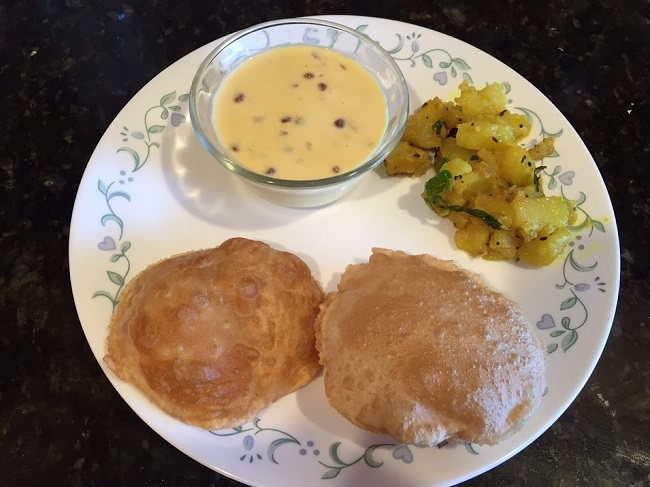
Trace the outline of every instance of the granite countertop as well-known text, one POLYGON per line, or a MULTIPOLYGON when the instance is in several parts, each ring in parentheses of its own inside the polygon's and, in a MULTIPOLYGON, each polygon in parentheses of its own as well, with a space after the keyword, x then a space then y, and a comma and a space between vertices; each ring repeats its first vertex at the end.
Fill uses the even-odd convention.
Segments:
POLYGON ((621 274, 619 302, 609 339, 593 374, 571 406, 538 440, 507 462, 470 481, 466 485, 629 485, 650 485, 650 397, 649 393, 650 227, 648 111, 650 3, 646 0, 553 1, 535 9, 518 3, 497 1, 436 3, 421 1, 284 0, 195 2, 181 0, 119 1, 55 0, 44 2, 11 0, 0 5, 0 84, 3 94, 0 140, 0 315, 0 482, 7 486, 44 485, 237 485, 179 452, 146 425, 117 394, 98 365, 86 341, 73 303, 68 266, 68 239, 73 201, 87 162, 108 125, 134 94, 160 71, 193 50, 229 32, 264 20, 301 15, 348 14, 390 18, 437 30, 481 48, 513 68, 535 85, 563 112, 585 142, 603 176, 615 210, 620 236, 621 274))

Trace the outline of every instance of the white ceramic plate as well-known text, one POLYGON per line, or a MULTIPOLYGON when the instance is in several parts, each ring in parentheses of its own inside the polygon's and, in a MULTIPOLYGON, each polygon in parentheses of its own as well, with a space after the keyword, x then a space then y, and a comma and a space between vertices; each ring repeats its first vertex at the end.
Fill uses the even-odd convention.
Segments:
POLYGON ((79 187, 70 230, 70 273, 75 302, 83 329, 94 354, 119 393, 143 420, 182 452, 213 469, 248 484, 260 486, 321 485, 423 486, 453 484, 471 478, 501 463, 533 441, 561 415, 582 388, 600 356, 613 319, 619 285, 619 249, 616 225, 609 197, 593 159, 570 124, 542 94, 517 73, 480 50, 445 35, 413 25, 374 18, 340 16, 327 18, 357 28, 380 42, 398 62, 409 84, 412 110, 434 95, 449 100, 463 78, 480 87, 491 81, 507 82, 510 111, 528 114, 534 120, 531 141, 547 135, 556 135, 557 156, 544 160, 546 192, 578 200, 580 218, 566 253, 548 268, 534 269, 512 263, 475 260, 454 248, 452 223, 437 218, 420 199, 424 179, 386 178, 379 168, 349 195, 329 207, 313 210, 286 209, 257 199, 202 149, 192 130, 187 109, 187 95, 194 71, 217 41, 182 58, 146 85, 116 117, 94 151, 79 187), (162 413, 134 388, 116 379, 102 362, 110 316, 123 284, 152 262, 179 252, 214 246, 235 235, 262 240, 276 248, 291 251, 304 259, 327 290, 334 289, 346 264, 368 259, 373 245, 415 253, 429 253, 478 272, 497 289, 520 304, 548 351, 549 387, 540 409, 520 432, 492 448, 469 444, 425 449, 399 444, 389 437, 363 432, 345 421, 328 406, 321 378, 263 411, 255 421, 232 430, 212 432, 186 426, 162 413))

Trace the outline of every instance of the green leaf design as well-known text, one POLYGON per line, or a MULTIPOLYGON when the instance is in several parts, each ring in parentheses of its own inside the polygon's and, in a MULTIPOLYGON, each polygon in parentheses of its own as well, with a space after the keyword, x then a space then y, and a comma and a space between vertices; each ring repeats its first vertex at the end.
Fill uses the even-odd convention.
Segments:
POLYGON ((357 26, 355 30, 357 30, 359 32, 363 32, 368 28, 368 24, 364 24, 357 26))
POLYGON ((477 455, 479 454, 474 448, 471 442, 465 442, 465 447, 468 452, 472 454, 477 455))
POLYGON ((160 100, 160 105, 163 106, 175 100, 176 96, 176 90, 172 92, 167 94, 163 96, 160 100))
POLYGON ((173 105, 168 107, 166 107, 170 110, 177 112, 181 110, 181 107, 177 105, 173 105))
POLYGON ((459 58, 458 58, 451 59, 455 66, 462 70, 470 70, 471 68, 463 59, 459 58))
POLYGON ((519 107, 515 107, 515 109, 520 111, 526 114, 531 120, 536 119, 540 123, 541 127, 539 134, 545 137, 552 137, 556 138, 561 136, 563 132, 563 129, 559 129, 557 132, 553 133, 546 130, 541 119, 537 113, 527 108, 519 107))
POLYGON ((589 272, 593 270, 597 267, 598 263, 599 262, 597 262, 590 266, 585 266, 580 264, 575 260, 573 251, 571 251, 568 256, 569 262, 574 269, 581 272, 589 272))
POLYGON ((269 458, 273 463, 278 464, 275 458, 275 453, 277 449, 283 445, 288 443, 292 443, 300 445, 299 442, 292 438, 281 438, 277 439, 270 443, 267 452, 269 458))
POLYGON ((332 479, 338 476, 341 470, 333 468, 334 469, 329 470, 322 475, 321 479, 325 480, 332 479))
POLYGON ((113 221, 118 224, 118 225, 121 229, 123 227, 123 223, 121 219, 117 216, 113 214, 106 214, 102 216, 100 221, 103 227, 104 225, 104 228, 109 221, 113 221))
POLYGON ((570 330, 570 322, 571 322, 570 318, 566 317, 563 317, 561 321, 561 326, 567 330, 570 330))
POLYGON ((404 44, 404 40, 402 36, 400 34, 396 34, 398 39, 398 45, 394 48, 387 50, 388 53, 392 55, 398 53, 402 49, 404 44))
POLYGON ((562 340, 561 345, 563 351, 565 352, 574 345, 577 341, 578 337, 578 333, 574 330, 570 330, 569 333, 566 334, 562 340))
POLYGON ((330 445, 329 452, 330 456, 334 461, 340 465, 347 465, 342 461, 338 455, 338 449, 341 444, 341 442, 335 442, 330 445))
POLYGON ((147 129, 150 134, 154 134, 161 133, 164 129, 165 127, 162 125, 153 125, 147 129))
POLYGON ((120 248, 122 253, 126 253, 130 248, 131 247, 131 243, 128 241, 124 241, 121 245, 121 247, 120 248))
POLYGON ((178 101, 183 102, 189 100, 189 94, 183 94, 178 97, 178 101))
POLYGON ((431 57, 426 54, 423 54, 421 57, 424 65, 428 68, 432 68, 433 66, 433 65, 431 57))
POLYGON ((558 347, 558 344, 556 343, 552 343, 547 346, 547 353, 550 354, 556 351, 558 347))
POLYGON ((461 78, 468 81, 468 83, 473 84, 473 81, 471 77, 468 73, 463 73, 461 78))
POLYGON ((364 454, 364 459, 365 463, 370 467, 375 468, 377 468, 384 464, 382 463, 384 462, 379 462, 375 460, 374 460, 372 456, 375 450, 381 446, 384 446, 379 444, 377 445, 373 445, 366 449, 365 453, 364 454))
POLYGON ((104 297, 108 299, 112 302, 114 302, 114 299, 112 295, 105 291, 101 291, 101 290, 94 293, 93 292, 92 298, 99 297, 104 297))
POLYGON ((166 120, 169 116, 169 111, 166 107, 161 113, 160 118, 164 120, 166 120))
POLYGON ((586 196, 584 192, 580 191, 579 194, 579 196, 577 200, 575 200, 575 206, 579 206, 583 204, 586 200, 586 196))
POLYGON ((116 197, 120 197, 124 198, 128 201, 131 201, 131 198, 129 194, 125 192, 121 191, 116 191, 111 193, 110 193, 107 198, 107 202, 116 197))
POLYGON ((103 182, 102 180, 98 180, 98 189, 102 194, 106 195, 107 191, 107 187, 106 186, 103 182))
POLYGON ((552 337, 556 337, 560 336, 565 333, 566 330, 555 330, 550 333, 551 338, 552 337))
POLYGON ((110 257, 109 261, 113 263, 118 261, 122 256, 122 254, 114 254, 110 257))
POLYGON ((560 310, 565 310, 570 308, 574 306, 577 302, 577 298, 574 296, 563 301, 561 305, 560 306, 560 310))
POLYGON ((601 222, 596 220, 592 220, 592 224, 593 228, 603 233, 606 233, 604 225, 601 222))
POLYGON ((138 153, 136 151, 129 147, 121 147, 115 152, 120 153, 120 152, 124 152, 128 153, 132 158, 134 163, 134 171, 138 169, 140 166, 140 157, 138 153))
POLYGON ((124 280, 122 276, 112 271, 107 271, 107 274, 111 282, 120 286, 124 285, 124 280))

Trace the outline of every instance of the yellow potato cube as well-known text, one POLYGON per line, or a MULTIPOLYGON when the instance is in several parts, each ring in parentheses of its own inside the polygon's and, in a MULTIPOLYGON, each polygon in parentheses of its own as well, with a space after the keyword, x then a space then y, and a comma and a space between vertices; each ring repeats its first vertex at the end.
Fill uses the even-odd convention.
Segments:
POLYGON ((513 144, 498 144, 493 151, 495 158, 498 162, 500 175, 508 184, 519 186, 527 186, 533 183, 535 165, 525 149, 513 144))
POLYGON ((534 160, 538 161, 553 154, 555 152, 554 143, 554 138, 550 137, 546 137, 540 142, 536 145, 528 150, 529 156, 534 160))
POLYGON ((522 243, 521 238, 511 231, 503 230, 494 230, 492 233, 488 243, 491 252, 497 255, 499 260, 516 260, 518 251, 522 243))
POLYGON ((528 198, 517 197, 511 202, 514 213, 512 226, 519 230, 525 241, 529 241, 541 235, 549 235, 559 229, 567 227, 570 222, 571 208, 572 204, 560 196, 549 196, 551 197, 528 198))
POLYGON ((462 106, 464 115, 470 117, 477 114, 499 114, 503 109, 506 103, 505 87, 500 83, 492 83, 479 90, 472 86, 465 80, 461 83, 460 87, 461 95, 455 99, 456 104, 462 106))
POLYGON ((439 98, 435 98, 426 102, 413 114, 408 118, 402 140, 410 143, 423 149, 431 149, 440 147, 441 137, 446 137, 448 129, 444 126, 443 119, 444 106, 442 102, 439 98))
POLYGON ((517 114, 508 112, 502 113, 502 117, 505 123, 510 126, 513 130, 516 140, 518 141, 525 137, 529 135, 532 128, 532 123, 531 119, 527 116, 522 114, 517 114))
POLYGON ((521 244, 518 255, 521 261, 533 266, 546 266, 553 262, 564 250, 571 238, 570 231, 566 228, 559 228, 550 234, 521 244))
POLYGON ((460 146, 469 149, 477 150, 482 149, 493 149, 500 142, 511 143, 515 142, 515 135, 513 129, 508 125, 499 121, 498 116, 492 119, 478 120, 474 122, 463 122, 457 126, 456 143, 460 146))
POLYGON ((473 201, 473 207, 486 212, 495 218, 499 220, 504 227, 508 228, 512 225, 514 214, 513 207, 503 194, 482 194, 475 197, 473 201))
POLYGON ((419 148, 413 146, 407 142, 401 141, 386 159, 384 162, 387 174, 391 176, 400 174, 404 174, 418 176, 423 175, 431 166, 431 161, 428 152, 419 148))
POLYGON ((441 140, 440 152, 441 156, 446 158, 450 160, 455 158, 459 158, 471 162, 472 157, 476 157, 476 151, 462 147, 460 147, 456 142, 456 138, 449 137, 441 140))
POLYGON ((481 221, 475 218, 470 218, 467 223, 463 228, 457 230, 454 239, 455 243, 458 248, 467 252, 473 256, 484 256, 487 252, 487 244, 490 238, 490 228, 481 221))
MULTIPOLYGON (((473 168, 468 162, 460 158, 455 158, 439 166, 440 170, 448 170, 451 174, 451 180, 454 193, 459 196, 464 194, 465 190, 473 185, 479 179, 477 175, 472 174, 473 168)), ((457 199, 455 204, 465 205, 465 201, 463 200, 459 202, 457 199)))

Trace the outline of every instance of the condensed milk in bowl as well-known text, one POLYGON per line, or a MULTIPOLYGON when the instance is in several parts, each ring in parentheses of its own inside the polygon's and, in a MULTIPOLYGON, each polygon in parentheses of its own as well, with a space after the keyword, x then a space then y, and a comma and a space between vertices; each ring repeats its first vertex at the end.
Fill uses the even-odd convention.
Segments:
POLYGON ((261 197, 279 205, 303 208, 322 206, 336 201, 357 185, 365 174, 382 162, 399 141, 408 117, 409 102, 407 86, 401 71, 387 52, 367 36, 351 28, 324 20, 301 18, 275 21, 257 25, 234 34, 219 44, 202 63, 194 78, 190 93, 190 115, 194 129, 202 144, 215 159, 244 181, 261 197))

